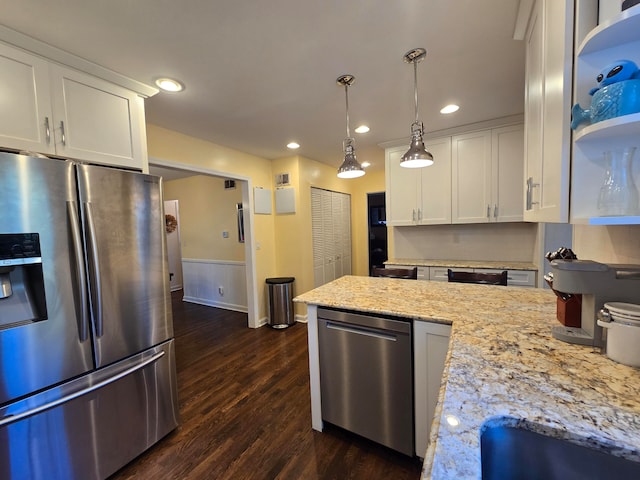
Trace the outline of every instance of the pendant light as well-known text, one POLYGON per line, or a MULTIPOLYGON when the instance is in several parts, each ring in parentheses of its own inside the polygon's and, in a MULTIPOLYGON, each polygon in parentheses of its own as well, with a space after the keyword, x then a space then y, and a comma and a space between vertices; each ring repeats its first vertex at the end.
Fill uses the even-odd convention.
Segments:
POLYGON ((423 140, 424 130, 423 123, 418 120, 418 98, 417 75, 417 65, 426 55, 426 50, 423 48, 416 48, 406 53, 403 58, 406 63, 412 63, 414 67, 414 88, 415 110, 415 120, 411 127, 411 141, 410 148, 401 158, 400 166, 408 168, 419 168, 432 165, 434 162, 432 154, 426 150, 423 140))
POLYGON ((360 164, 356 159, 355 153, 354 140, 350 135, 349 120, 348 87, 353 84, 355 77, 352 75, 346 74, 337 78, 337 84, 345 87, 346 111, 346 130, 347 136, 343 142, 344 158, 343 162, 338 170, 337 176, 340 178, 356 178, 364 175, 365 172, 360 164))

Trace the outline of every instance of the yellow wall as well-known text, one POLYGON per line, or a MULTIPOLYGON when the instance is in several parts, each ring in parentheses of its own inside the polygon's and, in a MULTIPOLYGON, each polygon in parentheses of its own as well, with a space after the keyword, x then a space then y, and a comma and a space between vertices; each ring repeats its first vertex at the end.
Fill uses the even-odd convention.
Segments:
MULTIPOLYGON (((149 156, 161 159, 213 170, 227 174, 250 178, 253 186, 261 186, 269 189, 273 183, 271 161, 188 136, 147 123, 147 139, 149 156)), ((263 319, 267 314, 267 301, 265 289, 259 287, 265 284, 265 278, 278 276, 275 258, 275 236, 273 215, 254 215, 254 234, 256 242, 260 244, 260 248, 256 252, 256 281, 258 285, 258 315, 263 319)), ((250 198, 253 199, 253 192, 250 192, 250 198)))
POLYGON ((243 202, 240 188, 230 189, 224 189, 224 181, 223 177, 201 176, 195 176, 164 183, 164 200, 178 200, 180 217, 180 233, 182 254, 184 258, 198 259, 245 261, 244 243, 239 242, 237 227, 237 213, 236 204, 243 202), (228 232, 228 237, 224 238, 223 231, 228 232))

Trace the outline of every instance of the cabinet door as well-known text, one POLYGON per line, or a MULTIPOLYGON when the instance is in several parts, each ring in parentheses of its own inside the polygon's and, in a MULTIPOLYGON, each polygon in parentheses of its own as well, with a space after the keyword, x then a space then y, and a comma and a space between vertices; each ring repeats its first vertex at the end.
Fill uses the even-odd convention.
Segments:
POLYGON ((427 150, 434 156, 434 165, 420 169, 420 200, 418 218, 420 224, 451 224, 451 137, 446 137, 426 141, 427 150))
POLYGON ((146 167, 146 150, 144 136, 144 107, 142 98, 129 90, 80 72, 52 64, 50 68, 51 76, 55 126, 56 152, 67 157, 87 160, 93 162, 142 169, 146 167))
POLYGON ((523 220, 523 185, 522 181, 524 169, 524 130, 522 125, 515 125, 492 130, 492 190, 493 194, 492 203, 492 221, 503 222, 514 222, 523 220))
POLYGON ((51 127, 53 120, 51 110, 51 103, 49 91, 48 66, 46 61, 22 51, 0 44, 0 92, 2 92, 2 115, 0 115, 0 142, 3 147, 47 153, 55 153, 51 127))
POLYGON ((455 136, 452 139, 452 223, 485 223, 490 220, 491 208, 491 130, 486 130, 455 136))
POLYGON ((573 51, 573 24, 574 2, 570 0, 537 0, 534 5, 527 35, 526 53, 525 118, 526 131, 525 150, 526 157, 525 182, 526 187, 524 219, 528 221, 549 222, 567 222, 569 205, 570 135, 573 51))
POLYGON ((342 219, 341 218, 342 226, 342 275, 351 275, 352 271, 351 260, 352 260, 351 247, 351 196, 348 194, 341 194, 342 211, 341 209, 342 219))
POLYGON ((314 283, 314 287, 319 287, 325 283, 324 276, 324 260, 325 256, 324 249, 323 221, 322 202, 322 196, 323 190, 315 188, 311 188, 312 229, 313 259, 314 283))
POLYGON ((423 458, 427 449, 429 434, 435 411, 442 379, 446 357, 448 349, 451 326, 442 324, 419 321, 414 321, 414 353, 415 437, 416 455, 423 458))
POLYGON ((414 225, 417 223, 419 203, 419 195, 418 191, 420 179, 420 169, 416 169, 404 168, 400 166, 400 160, 402 156, 406 151, 408 147, 398 147, 400 148, 387 149, 385 169, 386 177, 386 211, 387 225, 392 226, 414 225))
POLYGON ((327 192, 331 198, 331 206, 330 221, 332 222, 333 230, 333 239, 332 244, 334 252, 334 266, 335 278, 340 278, 343 274, 343 257, 344 253, 343 244, 343 231, 344 227, 342 207, 342 198, 343 194, 336 192, 327 192))

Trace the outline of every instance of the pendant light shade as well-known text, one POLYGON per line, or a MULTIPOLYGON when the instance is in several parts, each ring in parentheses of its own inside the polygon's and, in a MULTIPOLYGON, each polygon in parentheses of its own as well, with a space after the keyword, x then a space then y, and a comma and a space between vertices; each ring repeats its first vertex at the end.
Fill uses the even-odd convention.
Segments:
POLYGON ((347 135, 343 143, 344 159, 338 170, 337 175, 340 178, 356 178, 364 175, 365 171, 357 160, 355 154, 354 139, 350 136, 349 119, 348 87, 353 84, 355 77, 347 74, 337 78, 337 84, 345 87, 346 113, 346 129, 347 135))
POLYGON ((401 158, 400 166, 408 168, 419 168, 432 165, 434 161, 432 154, 426 150, 423 139, 424 131, 423 123, 418 120, 418 99, 417 76, 417 65, 426 55, 426 50, 423 48, 417 48, 406 53, 403 58, 405 62, 413 64, 414 68, 414 89, 415 111, 415 120, 411 126, 411 139, 410 148, 401 158))

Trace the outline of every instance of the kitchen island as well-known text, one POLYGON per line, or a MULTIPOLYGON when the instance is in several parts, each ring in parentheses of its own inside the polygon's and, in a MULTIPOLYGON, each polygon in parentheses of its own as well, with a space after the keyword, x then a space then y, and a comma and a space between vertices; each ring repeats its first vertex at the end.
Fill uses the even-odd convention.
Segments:
MULTIPOLYGON (((556 298, 550 290, 364 277, 346 276, 298 296, 295 301, 308 304, 309 328, 309 354, 313 429, 322 430, 317 333, 317 307, 321 306, 410 318, 416 321, 452 324, 451 339, 428 449, 424 457, 423 479, 481 478, 480 433, 485 424, 519 425, 534 431, 584 444, 595 445, 616 455, 640 460, 640 370, 613 362, 597 348, 567 344, 551 337, 551 327, 558 322, 555 318, 556 298)), ((416 373, 422 367, 414 365, 416 373)))

